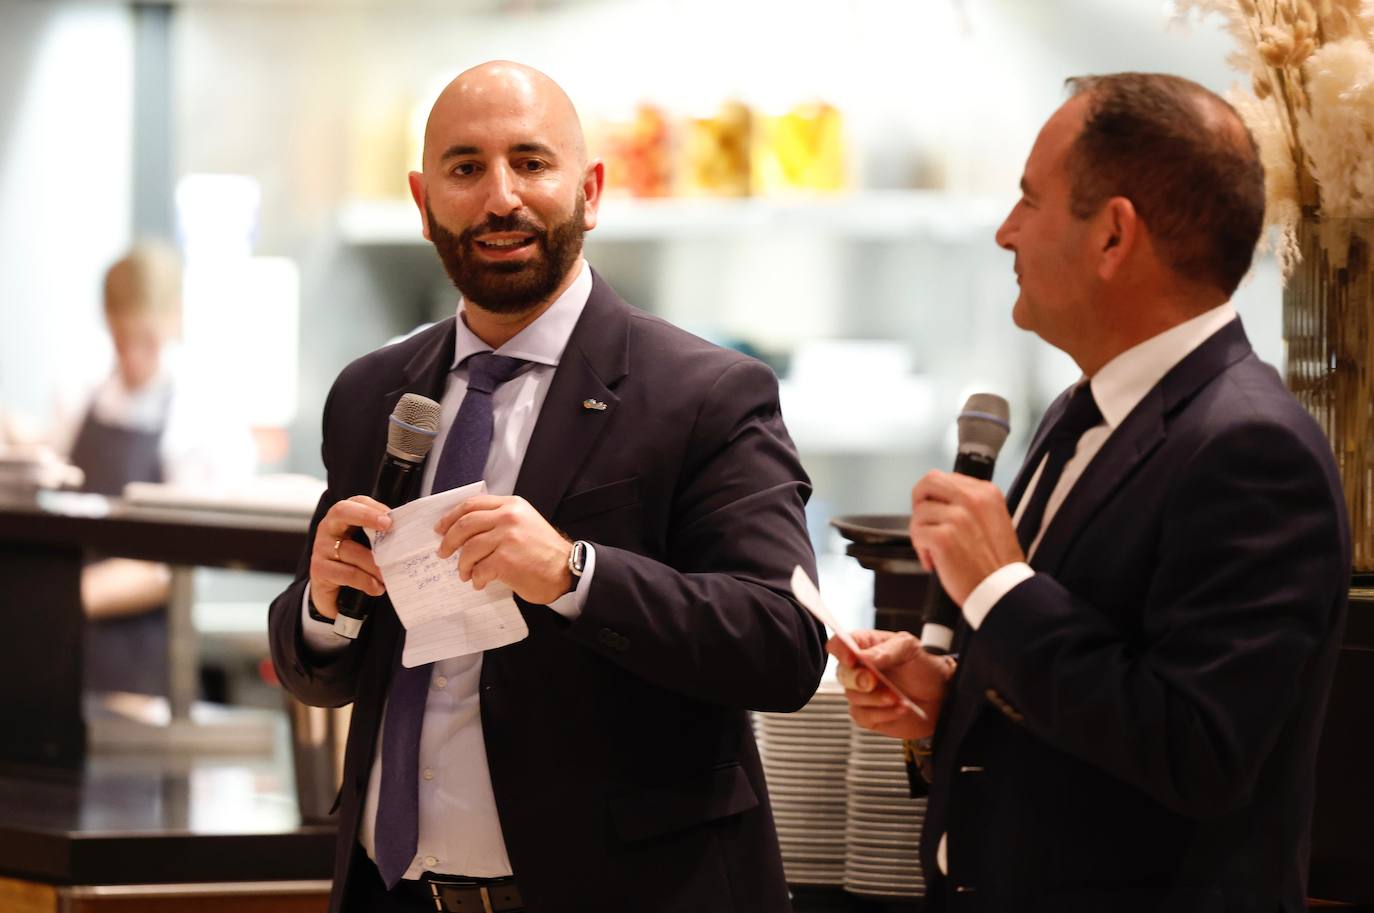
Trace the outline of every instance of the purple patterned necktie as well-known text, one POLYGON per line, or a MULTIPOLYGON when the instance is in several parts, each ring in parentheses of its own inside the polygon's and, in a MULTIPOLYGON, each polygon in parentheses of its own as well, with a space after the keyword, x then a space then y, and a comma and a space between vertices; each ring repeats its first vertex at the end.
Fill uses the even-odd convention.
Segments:
MULTIPOLYGON (((374 846, 380 873, 389 890, 394 888, 414 859, 418 842, 418 795, 420 739, 432 663, 410 668, 398 664, 393 674, 383 731, 382 762, 374 846)), ((483 479, 493 433, 492 393, 510 378, 528 362, 487 352, 472 355, 464 361, 468 369, 468 389, 440 452, 432 489, 434 494, 483 479)))

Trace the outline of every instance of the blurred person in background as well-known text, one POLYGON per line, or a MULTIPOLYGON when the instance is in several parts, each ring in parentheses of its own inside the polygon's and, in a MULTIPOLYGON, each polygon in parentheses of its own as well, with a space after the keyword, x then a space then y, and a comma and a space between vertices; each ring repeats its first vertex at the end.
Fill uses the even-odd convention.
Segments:
POLYGON ((790 903, 749 709, 795 710, 811 699, 824 668, 823 631, 794 600, 787 583, 796 564, 815 572, 803 509, 811 489, 780 415, 777 379, 764 364, 712 345, 626 304, 582 258, 582 234, 595 226, 605 169, 588 156, 573 103, 546 75, 500 61, 465 71, 440 94, 426 128, 422 173, 410 174, 422 226, 461 294, 456 317, 351 363, 335 382, 324 411, 323 453, 329 479, 296 580, 271 606, 272 653, 282 683, 309 705, 354 704, 344 768, 331 911, 477 910, 784 913, 790 903), (489 494, 460 503, 438 525, 440 558, 457 553, 462 578, 510 585, 530 631, 519 643, 412 668, 399 664, 406 637, 360 528, 389 529, 386 507, 370 498, 389 412, 407 390, 442 401, 438 435, 416 489, 424 495, 483 479, 489 494), (343 640, 330 625, 343 585, 376 596, 359 640, 343 640))
POLYGON ((1251 264, 1265 206, 1263 174, 1254 142, 1234 110, 1219 97, 1179 77, 1131 73, 1071 80, 1073 95, 1044 125, 1026 162, 1020 199, 996 236, 1013 255, 1020 289, 1014 322, 1073 357, 1085 377, 1050 406, 1006 500, 993 484, 936 470, 912 490, 911 543, 963 614, 954 660, 926 653, 910 634, 858 632, 858 643, 930 716, 922 720, 854 670, 853 654, 833 640, 856 723, 910 741, 934 735, 921 854, 930 910, 1181 913, 1304 910, 1317 748, 1345 616, 1352 558, 1345 503, 1330 444, 1271 367, 1257 359, 1229 299, 1251 264))
MULTIPOLYGON (((182 309, 182 271, 176 251, 160 243, 140 243, 107 270, 103 287, 103 313, 115 356, 114 369, 90 389, 66 396, 77 408, 60 408, 52 445, 85 474, 84 491, 118 498, 130 482, 169 483, 189 489, 212 489, 251 476, 256 462, 256 449, 249 428, 224 407, 224 395, 190 372, 176 342, 180 332, 182 309)), ((121 691, 165 696, 167 689, 167 605, 171 571, 163 564, 119 558, 92 560, 83 570, 81 592, 87 618, 84 660, 86 689, 94 692, 121 691)))

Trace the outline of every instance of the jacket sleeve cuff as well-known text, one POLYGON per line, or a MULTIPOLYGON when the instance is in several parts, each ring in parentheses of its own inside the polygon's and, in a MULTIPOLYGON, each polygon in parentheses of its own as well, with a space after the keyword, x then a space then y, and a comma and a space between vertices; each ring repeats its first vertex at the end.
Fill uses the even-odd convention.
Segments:
POLYGON ((555 600, 549 604, 549 608, 571 621, 577 620, 582 614, 595 570, 596 558, 595 547, 588 542, 584 570, 574 590, 555 600))
POLYGON ((966 620, 972 629, 977 630, 994 606, 1013 588, 1034 575, 1034 571, 1025 562, 1013 562, 998 569, 984 578, 965 600, 962 610, 966 620))
POLYGON ((302 639, 307 647, 317 655, 325 655, 341 651, 349 645, 350 641, 336 633, 332 624, 318 621, 310 617, 309 609, 310 603, 310 588, 308 582, 304 589, 301 608, 302 639))

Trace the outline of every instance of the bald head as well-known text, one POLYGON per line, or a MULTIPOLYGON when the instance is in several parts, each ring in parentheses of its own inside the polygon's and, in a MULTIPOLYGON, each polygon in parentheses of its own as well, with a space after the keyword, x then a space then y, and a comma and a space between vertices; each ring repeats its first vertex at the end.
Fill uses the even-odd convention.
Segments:
POLYGON ((577 112, 565 92, 546 75, 525 65, 495 60, 465 71, 446 86, 435 102, 426 127, 422 171, 410 173, 410 187, 422 219, 425 237, 433 241, 447 272, 462 293, 469 326, 493 347, 524 323, 536 319, 578 275, 584 233, 595 228, 604 172, 601 162, 589 162, 577 112))
POLYGON ((462 144, 462 137, 455 137, 455 130, 463 125, 498 118, 517 118, 529 134, 568 159, 568 165, 580 169, 586 166, 586 145, 579 117, 571 100, 559 85, 541 71, 517 62, 498 60, 480 64, 461 73, 443 89, 430 112, 424 136, 423 167, 426 172, 437 170, 455 143, 462 144))

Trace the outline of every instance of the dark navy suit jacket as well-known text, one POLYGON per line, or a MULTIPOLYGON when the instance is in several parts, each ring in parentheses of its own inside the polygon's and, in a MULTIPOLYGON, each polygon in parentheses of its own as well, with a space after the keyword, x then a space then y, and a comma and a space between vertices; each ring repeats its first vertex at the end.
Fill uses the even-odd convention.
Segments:
MULTIPOLYGON (((922 850, 934 908, 988 911, 1266 911, 1303 911, 1318 738, 1334 670, 1350 578, 1350 543, 1343 498, 1329 443, 1270 368, 1256 358, 1238 320, 1218 331, 1168 373, 1111 435, 1053 518, 1031 563, 1037 574, 1008 593, 969 637, 936 733, 934 774, 922 850), (947 832, 949 878, 939 877, 934 851, 947 832)), ((1027 465, 1008 496, 1014 505, 1034 468, 1027 465)), ((1047 412, 1038 438, 1063 409, 1063 398, 1047 412)))
MULTIPOLYGON (((789 909, 768 797, 747 710, 796 710, 813 695, 824 666, 824 630, 793 601, 788 583, 794 565, 815 571, 803 514, 810 487, 780 416, 776 379, 767 366, 699 339, 624 304, 598 275, 544 402, 514 489, 568 536, 594 542, 597 566, 582 616, 571 623, 545 606, 520 604, 531 633, 526 640, 485 654, 481 677, 481 715, 494 792, 509 855, 528 909, 536 913, 596 911, 755 913, 789 909), (586 398, 604 402, 606 410, 584 409, 586 398)), ((354 704, 341 793, 335 887, 330 909, 337 913, 349 868, 386 690, 403 638, 394 610, 385 598, 375 601, 363 637, 339 657, 320 663, 302 644, 299 619, 309 560, 303 555, 297 579, 270 608, 273 657, 282 682, 301 700, 316 705, 354 704)), ((325 405, 323 454, 329 481, 314 522, 337 500, 370 491, 384 446, 387 417, 404 391, 440 397, 454 351, 452 319, 362 358, 342 371, 325 405)))

